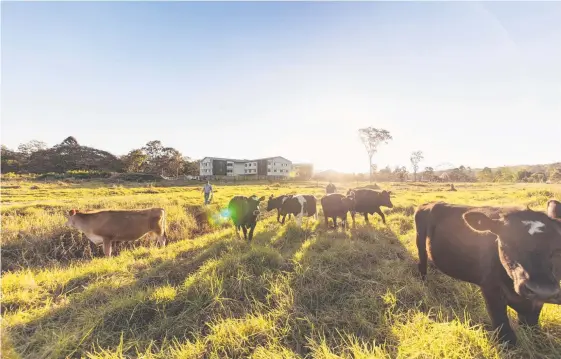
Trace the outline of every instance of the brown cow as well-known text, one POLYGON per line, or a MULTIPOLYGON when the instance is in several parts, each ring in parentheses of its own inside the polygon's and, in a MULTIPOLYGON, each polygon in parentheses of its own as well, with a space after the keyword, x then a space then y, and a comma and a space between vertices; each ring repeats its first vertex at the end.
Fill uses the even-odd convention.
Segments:
POLYGON ((558 201, 554 199, 550 199, 547 203, 547 213, 549 217, 561 219, 561 202, 558 201))
POLYGON ((155 233, 158 237, 157 241, 159 245, 164 246, 166 242, 165 223, 165 211, 161 208, 148 208, 150 209, 132 210, 105 210, 85 213, 73 210, 66 216, 67 220, 66 225, 82 231, 91 242, 90 246, 94 246, 103 243, 103 247, 105 256, 111 256, 112 248, 112 242, 117 241, 133 241, 143 237, 150 232, 155 233))
POLYGON ((509 323, 507 315, 507 305, 517 311, 520 323, 533 326, 538 324, 538 319, 544 303, 561 304, 561 290, 558 279, 554 277, 552 257, 554 253, 561 250, 561 220, 549 218, 545 213, 524 209, 487 207, 475 207, 448 204, 443 202, 433 202, 419 206, 415 214, 419 260, 418 268, 424 280, 427 272, 427 256, 444 273, 454 278, 480 286, 492 323, 493 329, 499 329, 499 338, 511 345, 516 344, 516 336, 509 323))
MULTIPOLYGON (((328 218, 332 218, 334 226, 334 228, 337 228, 337 217, 341 218, 343 228, 347 228, 347 222, 348 212, 354 208, 354 194, 353 192, 348 196, 336 193, 327 194, 327 195, 321 198, 321 203, 325 219, 326 227, 329 227, 329 222, 328 218)), ((355 218, 354 213, 351 213, 351 217, 353 222, 353 227, 355 224, 355 218)))

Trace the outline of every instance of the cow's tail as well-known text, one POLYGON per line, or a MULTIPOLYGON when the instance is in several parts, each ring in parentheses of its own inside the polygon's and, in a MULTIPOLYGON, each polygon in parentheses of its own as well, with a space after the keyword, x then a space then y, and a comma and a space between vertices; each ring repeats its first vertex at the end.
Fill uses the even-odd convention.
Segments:
POLYGON ((422 279, 425 279, 427 271, 427 256, 426 243, 427 233, 430 211, 430 209, 426 208, 422 205, 418 207, 415 213, 414 218, 416 230, 416 244, 417 246, 419 259, 418 268, 422 279))
POLYGON ((162 245, 164 247, 167 240, 167 223, 166 216, 167 214, 165 210, 166 209, 162 209, 162 219, 161 223, 162 227, 162 234, 160 242, 162 245))

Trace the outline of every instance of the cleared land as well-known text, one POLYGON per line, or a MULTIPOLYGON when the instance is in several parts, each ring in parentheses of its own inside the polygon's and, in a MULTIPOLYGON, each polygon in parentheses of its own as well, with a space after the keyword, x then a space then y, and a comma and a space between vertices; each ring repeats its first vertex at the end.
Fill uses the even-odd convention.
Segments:
MULTIPOLYGON (((321 209, 319 222, 304 220, 304 229, 296 228, 292 219, 286 226, 277 225, 273 211, 258 223, 255 240, 250 244, 235 238, 230 223, 219 214, 233 195, 304 193, 323 194, 324 184, 308 183, 285 185, 217 186, 210 214, 200 215, 201 187, 114 187, 98 184, 2 182, 2 358, 53 358, 76 357, 101 358, 141 357, 146 358, 301 358, 561 358, 561 306, 545 305, 541 318, 542 330, 536 333, 518 327, 519 347, 514 351, 504 351, 484 328, 490 323, 478 288, 452 279, 430 268, 426 284, 417 277, 413 214, 417 204, 434 200, 473 204, 519 204, 542 210, 550 197, 561 199, 561 187, 548 185, 457 184, 458 192, 448 192, 445 184, 381 184, 381 188, 393 190, 394 209, 386 209, 387 227, 375 215, 367 227, 359 215, 356 230, 325 230, 321 209), (125 247, 113 258, 92 257, 85 238, 64 225, 63 212, 71 209, 138 208, 150 206, 164 206, 168 216, 169 245, 161 250, 149 239, 125 247)), ((347 189, 343 184, 337 186, 340 192, 347 189)))

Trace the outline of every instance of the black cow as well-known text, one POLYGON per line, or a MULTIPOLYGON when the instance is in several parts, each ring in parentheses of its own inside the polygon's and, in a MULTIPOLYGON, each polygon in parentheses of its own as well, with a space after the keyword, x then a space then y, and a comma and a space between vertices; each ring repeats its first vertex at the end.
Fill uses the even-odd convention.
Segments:
POLYGON ((549 217, 561 219, 561 202, 558 201, 554 199, 550 199, 547 203, 547 213, 549 217))
MULTIPOLYGON (((335 228, 337 228, 337 217, 341 218, 343 228, 347 227, 347 216, 348 212, 354 208, 354 195, 346 196, 341 194, 333 193, 325 196, 321 199, 321 203, 323 211, 325 218, 326 227, 329 227, 329 222, 328 218, 332 218, 333 222, 335 228)), ((355 221, 354 214, 351 212, 351 216, 353 223, 354 227, 355 221)))
POLYGON ((240 196, 235 196, 229 201, 228 208, 229 214, 235 226, 238 237, 240 228, 243 229, 244 239, 251 241, 253 237, 253 233, 260 213, 259 207, 259 203, 265 199, 265 197, 258 198, 254 195, 250 197, 240 196), (247 229, 249 229, 249 238, 247 234, 247 229))
MULTIPOLYGON (((273 197, 272 193, 268 200, 267 205, 267 211, 271 211, 275 209, 277 209, 277 222, 281 223, 280 222, 281 209, 282 205, 287 198, 289 198, 289 195, 281 195, 277 197, 273 197)), ((291 216, 291 214, 290 213, 289 216, 289 220, 291 216)))
POLYGON ((307 217, 314 216, 317 220, 317 203, 316 198, 312 195, 289 195, 282 204, 281 209, 282 220, 281 223, 284 224, 285 220, 287 214, 292 214, 297 217, 297 222, 298 226, 302 226, 302 217, 306 216, 307 217))
POLYGON ((355 213, 362 213, 367 223, 369 222, 368 218, 368 214, 378 213, 381 217, 384 224, 386 224, 385 216, 379 207, 384 206, 393 209, 393 205, 390 198, 391 191, 377 191, 369 189, 348 189, 347 196, 354 194, 355 201, 354 205, 354 209, 351 213, 354 219, 355 213))
POLYGON ((536 326, 544 303, 561 304, 561 287, 553 272, 553 254, 561 250, 561 220, 549 218, 545 213, 524 209, 489 207, 475 207, 449 204, 442 202, 433 202, 419 206, 415 213, 415 221, 417 236, 416 241, 419 257, 418 267, 423 280, 427 272, 427 259, 430 258, 437 268, 451 277, 480 286, 494 330, 499 328, 499 338, 511 345, 516 344, 517 338, 509 323, 507 312, 507 305, 517 311, 520 324, 536 326))

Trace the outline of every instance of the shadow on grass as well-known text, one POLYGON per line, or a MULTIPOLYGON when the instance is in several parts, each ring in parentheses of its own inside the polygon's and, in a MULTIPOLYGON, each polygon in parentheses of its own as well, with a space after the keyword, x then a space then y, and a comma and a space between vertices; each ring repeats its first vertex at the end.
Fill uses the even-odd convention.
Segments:
MULTIPOLYGON (((280 226, 271 220, 259 223, 254 239, 251 243, 238 239, 229 231, 208 239, 198 246, 183 249, 179 244, 165 256, 153 258, 138 254, 139 263, 128 264, 133 272, 126 278, 95 278, 87 276, 74 278, 66 289, 78 288, 58 308, 45 313, 37 312, 31 321, 9 327, 9 334, 17 352, 24 357, 82 357, 101 349, 115 352, 120 348, 125 355, 134 356, 146 350, 167 357, 174 341, 185 346, 197 344, 202 357, 248 357, 257 350, 273 343, 299 355, 314 355, 312 341, 323 341, 335 351, 346 351, 343 335, 351 335, 366 343, 385 344, 384 350, 396 355, 401 340, 394 332, 395 325, 411 310, 429 314, 436 306, 451 315, 478 308, 480 304, 465 303, 466 292, 471 293, 474 289, 451 283, 422 283, 416 273, 416 260, 393 232, 386 227, 376 230, 369 226, 358 225, 356 229, 344 231, 328 231, 316 222, 309 222, 309 228, 302 229, 290 224, 280 226)), ((430 273, 437 281, 443 278, 430 273)))

